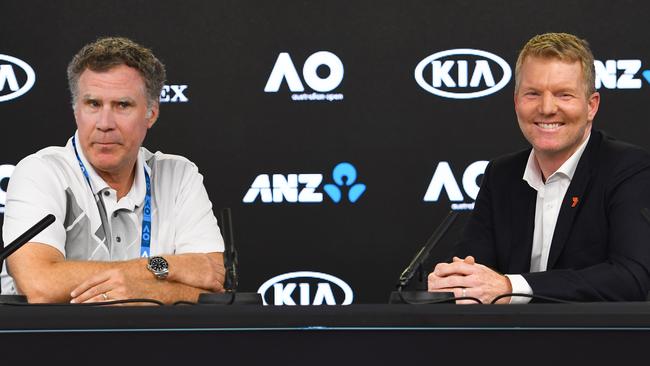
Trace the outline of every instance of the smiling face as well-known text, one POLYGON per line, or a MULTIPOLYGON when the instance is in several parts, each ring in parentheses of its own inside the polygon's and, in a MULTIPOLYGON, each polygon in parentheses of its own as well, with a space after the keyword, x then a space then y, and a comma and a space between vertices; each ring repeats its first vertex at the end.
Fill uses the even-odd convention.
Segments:
POLYGON ((74 113, 79 135, 79 143, 85 156, 102 178, 130 176, 137 159, 138 152, 148 130, 154 123, 158 115, 158 106, 155 102, 148 111, 144 80, 136 69, 124 65, 120 65, 103 72, 97 72, 87 69, 80 75, 78 83, 78 97, 74 106, 74 113))
POLYGON ((588 96, 580 62, 563 61, 556 58, 545 58, 528 56, 521 65, 519 85, 514 98, 516 112, 520 129, 525 137, 533 147, 537 158, 561 164, 571 156, 588 136, 599 105, 600 97, 597 92, 588 96))

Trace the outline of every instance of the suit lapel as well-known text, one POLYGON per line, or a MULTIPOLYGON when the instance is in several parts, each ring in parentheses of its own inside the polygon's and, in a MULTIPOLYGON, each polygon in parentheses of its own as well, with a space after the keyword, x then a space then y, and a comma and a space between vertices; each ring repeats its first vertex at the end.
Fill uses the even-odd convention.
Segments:
POLYGON ((588 191, 592 182, 594 162, 596 161, 602 136, 599 132, 592 130, 591 137, 577 167, 568 189, 564 197, 555 228, 551 244, 548 262, 547 269, 553 269, 560 255, 571 232, 575 218, 581 210, 583 204, 582 200, 586 199, 588 191))
POLYGON ((512 232, 509 254, 508 267, 507 273, 527 273, 530 269, 530 265, 534 227, 536 199, 537 193, 527 182, 522 179, 512 192, 510 225, 512 232))
POLYGON ((523 176, 530 152, 530 148, 527 154, 521 154, 521 163, 515 164, 516 170, 510 174, 520 177, 511 188, 508 194, 509 208, 509 229, 510 237, 504 241, 508 246, 504 248, 503 255, 506 259, 503 266, 505 273, 525 273, 530 271, 530 256, 533 246, 533 231, 535 227, 535 204, 537 200, 537 191, 530 186, 523 178, 523 176))

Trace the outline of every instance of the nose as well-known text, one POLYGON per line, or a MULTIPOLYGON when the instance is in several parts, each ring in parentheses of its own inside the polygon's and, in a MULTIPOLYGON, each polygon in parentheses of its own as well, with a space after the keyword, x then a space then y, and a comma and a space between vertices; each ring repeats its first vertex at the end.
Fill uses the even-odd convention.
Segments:
POLYGON ((552 115, 556 113, 557 111, 557 106, 555 101, 555 97, 552 93, 548 92, 544 92, 546 93, 543 93, 541 102, 540 107, 540 113, 544 115, 552 115))
POLYGON ((102 131, 109 131, 115 128, 115 122, 114 113, 110 105, 106 105, 101 108, 99 115, 97 115, 96 128, 102 131))

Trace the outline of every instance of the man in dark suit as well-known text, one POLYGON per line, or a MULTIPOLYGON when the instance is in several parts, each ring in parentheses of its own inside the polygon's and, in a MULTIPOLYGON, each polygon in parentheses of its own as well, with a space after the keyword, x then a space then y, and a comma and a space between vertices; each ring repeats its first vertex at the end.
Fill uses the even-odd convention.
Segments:
POLYGON ((529 295, 500 298, 499 303, 522 303, 547 297, 578 301, 644 301, 650 289, 650 226, 641 212, 650 205, 650 155, 640 148, 616 141, 591 128, 601 97, 595 90, 593 56, 586 41, 565 33, 549 33, 533 37, 520 52, 515 71, 516 82, 514 100, 519 127, 533 148, 499 158, 491 162, 486 170, 473 214, 466 227, 457 255, 451 263, 439 263, 428 277, 429 291, 453 291, 456 297, 473 297, 489 303, 500 294, 521 293, 529 295))

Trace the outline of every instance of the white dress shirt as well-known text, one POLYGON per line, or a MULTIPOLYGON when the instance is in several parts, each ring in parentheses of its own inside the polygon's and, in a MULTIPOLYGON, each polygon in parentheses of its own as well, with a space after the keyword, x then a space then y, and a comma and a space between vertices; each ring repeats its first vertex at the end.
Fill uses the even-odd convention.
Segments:
MULTIPOLYGON (((544 181, 541 171, 532 149, 524 173, 523 178, 537 193, 535 213, 535 222, 531 258, 530 272, 537 272, 546 271, 553 236, 562 202, 570 184, 580 159, 589 140, 589 135, 572 156, 555 172, 544 181)), ((506 275, 510 280, 513 293, 533 294, 532 289, 523 276, 516 274, 510 274, 506 275)), ((509 303, 527 303, 532 299, 525 297, 512 297, 509 303)))

